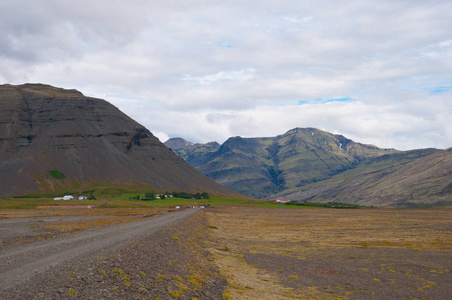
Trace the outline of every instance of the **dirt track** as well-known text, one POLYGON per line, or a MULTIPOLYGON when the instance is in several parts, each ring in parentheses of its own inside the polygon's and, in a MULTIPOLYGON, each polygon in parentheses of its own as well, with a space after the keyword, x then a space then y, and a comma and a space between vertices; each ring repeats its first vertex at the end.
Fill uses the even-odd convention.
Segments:
POLYGON ((32 278, 34 283, 36 278, 41 278, 44 283, 49 276, 49 273, 56 273, 52 270, 62 265, 68 266, 75 261, 79 264, 80 258, 85 261, 94 260, 102 253, 110 252, 121 247, 135 239, 135 240, 163 229, 176 222, 180 223, 197 210, 186 210, 178 212, 166 214, 161 216, 136 222, 113 226, 103 228, 31 243, 8 246, 0 251, 0 295, 10 295, 8 299, 18 296, 17 292, 23 289, 24 284, 32 278))

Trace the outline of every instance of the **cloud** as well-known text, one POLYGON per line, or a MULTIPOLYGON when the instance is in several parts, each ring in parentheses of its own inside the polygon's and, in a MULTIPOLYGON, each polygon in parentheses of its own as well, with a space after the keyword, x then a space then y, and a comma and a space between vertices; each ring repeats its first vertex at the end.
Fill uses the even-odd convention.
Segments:
POLYGON ((239 81, 248 80, 253 78, 255 71, 252 67, 247 69, 238 71, 223 71, 212 74, 201 76, 192 76, 187 74, 183 76, 183 81, 197 81, 202 84, 209 84, 214 83, 220 81, 239 81))
POLYGON ((184 137, 192 142, 223 141, 229 137, 239 135, 245 137, 260 137, 280 135, 295 127, 313 127, 343 135, 356 141, 377 145, 383 147, 404 150, 427 147, 447 148, 452 138, 452 127, 447 120, 452 113, 447 97, 442 99, 432 99, 428 109, 422 100, 414 101, 410 109, 405 109, 403 103, 397 103, 382 105, 360 102, 337 101, 299 105, 275 106, 260 106, 249 110, 233 111, 203 112, 196 115, 181 112, 167 116, 167 120, 174 128, 168 129, 171 131, 178 131, 176 119, 189 124, 191 129, 184 137), (201 135, 205 140, 198 140, 201 135))
POLYGON ((67 88, 77 88, 85 94, 106 99, 144 125, 161 138, 180 136, 195 142, 222 141, 230 136, 267 136, 280 134, 294 127, 314 127, 343 134, 357 141, 370 142, 379 146, 406 149, 418 147, 435 147, 444 148, 452 146, 452 130, 448 124, 451 115, 452 23, 449 13, 452 9, 452 3, 446 0, 424 1, 349 1, 345 4, 337 1, 217 1, 195 0, 158 2, 134 1, 71 1, 43 0, 38 2, 17 0, 0 2, 0 65, 0 81, 6 83, 41 82, 67 88))
POLYGON ((68 2, 44 0, 40 3, 21 0, 16 1, 3 1, 1 5, 2 17, 0 23, 5 32, 0 39, 2 47, 2 55, 8 57, 19 60, 32 61, 42 61, 57 60, 61 58, 53 55, 57 49, 71 57, 78 58, 85 50, 100 50, 115 47, 119 47, 131 41, 147 22, 139 7, 131 8, 116 2, 106 5, 101 1, 94 2, 89 1, 68 2))

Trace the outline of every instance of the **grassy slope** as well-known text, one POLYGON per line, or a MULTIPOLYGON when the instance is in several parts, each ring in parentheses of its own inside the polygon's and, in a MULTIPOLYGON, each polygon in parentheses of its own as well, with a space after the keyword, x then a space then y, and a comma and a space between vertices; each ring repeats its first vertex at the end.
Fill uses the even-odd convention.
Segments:
POLYGON ((309 185, 299 189, 294 189, 280 195, 287 199, 305 200, 321 202, 338 201, 363 205, 386 206, 406 206, 442 204, 452 203, 452 150, 439 151, 432 149, 422 149, 381 156, 364 162, 355 169, 349 170, 324 181, 309 185))

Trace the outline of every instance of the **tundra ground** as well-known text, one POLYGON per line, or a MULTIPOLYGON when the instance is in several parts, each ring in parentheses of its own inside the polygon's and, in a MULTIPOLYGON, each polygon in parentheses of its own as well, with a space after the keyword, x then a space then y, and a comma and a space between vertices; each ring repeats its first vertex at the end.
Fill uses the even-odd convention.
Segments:
POLYGON ((408 210, 374 209, 340 210, 336 209, 279 209, 239 208, 207 212, 209 226, 217 241, 210 250, 223 275, 227 278, 229 285, 223 296, 232 299, 435 299, 450 299, 452 287, 451 273, 452 235, 452 210, 408 210))
MULTIPOLYGON (((452 233, 452 210, 355 209, 351 210, 294 208, 290 209, 247 207, 217 206, 217 209, 201 210, 188 220, 134 241, 117 249, 49 270, 44 277, 36 275, 21 292, 11 291, 10 298, 43 299, 49 296, 65 299, 76 297, 116 297, 147 299, 221 299, 445 299, 449 299, 452 286, 451 275, 452 233)), ((108 209, 82 210, 1 210, 3 236, 0 243, 5 249, 59 238, 63 235, 76 235, 84 231, 134 221, 165 214, 168 209, 108 209)))

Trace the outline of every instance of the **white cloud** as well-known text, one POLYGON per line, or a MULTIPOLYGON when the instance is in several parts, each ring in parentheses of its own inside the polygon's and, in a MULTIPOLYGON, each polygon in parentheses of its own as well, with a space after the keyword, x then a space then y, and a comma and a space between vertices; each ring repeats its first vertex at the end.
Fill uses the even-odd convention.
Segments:
POLYGON ((204 112, 194 115, 182 112, 170 114, 167 119, 171 130, 177 131, 176 119, 185 124, 190 124, 191 130, 184 137, 194 142, 215 140, 221 142, 232 136, 254 137, 273 136, 281 134, 295 127, 314 127, 334 133, 341 134, 358 142, 373 144, 383 147, 404 150, 429 147, 445 148, 452 139, 452 127, 447 120, 452 113, 446 99, 434 99, 429 108, 425 110, 425 103, 418 101, 413 103, 411 109, 404 109, 404 104, 398 103, 382 105, 362 102, 336 102, 316 104, 277 106, 260 106, 249 110, 233 111, 204 112), (199 140, 199 136, 203 136, 205 140, 199 140), (420 110, 424 110, 422 115, 420 110))
POLYGON ((19 0, 0 2, 0 81, 7 83, 41 82, 68 88, 77 88, 85 94, 107 99, 162 138, 180 136, 194 142, 221 141, 230 136, 269 136, 283 133, 294 127, 315 127, 342 134, 357 141, 374 143, 379 146, 400 148, 435 147, 444 148, 452 146, 451 112, 452 64, 452 19, 449 15, 452 10, 452 2, 445 0, 427 1, 378 1, 354 0, 345 2, 328 0, 306 1, 214 1, 198 0, 155 2, 137 1, 71 1, 43 0, 38 2, 19 0), (349 97, 353 102, 324 102, 349 97))
POLYGON ((202 84, 211 84, 220 81, 239 81, 248 80, 254 77, 255 70, 252 68, 242 70, 238 71, 222 71, 212 74, 201 76, 192 76, 187 74, 183 76, 183 81, 197 81, 202 84))

